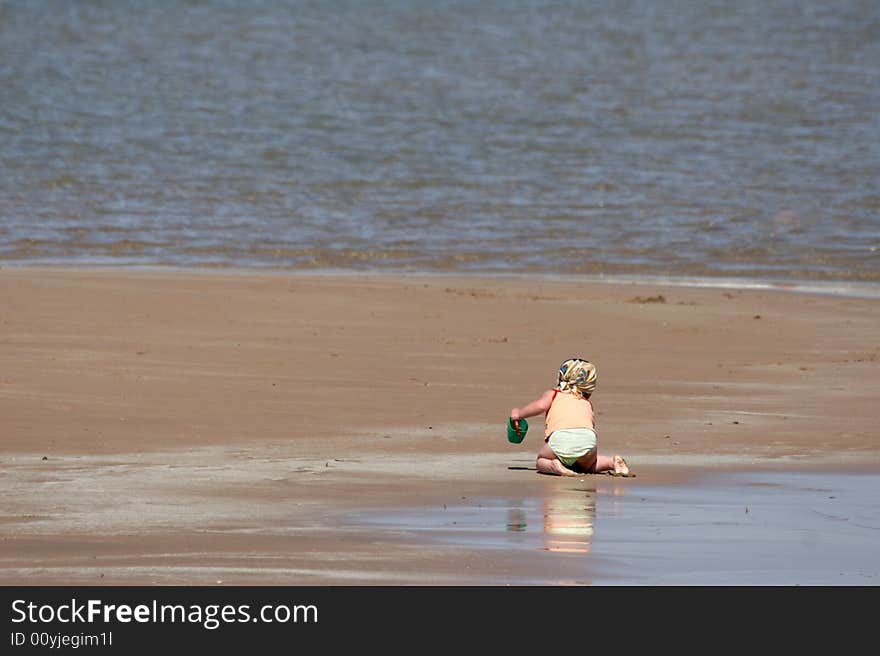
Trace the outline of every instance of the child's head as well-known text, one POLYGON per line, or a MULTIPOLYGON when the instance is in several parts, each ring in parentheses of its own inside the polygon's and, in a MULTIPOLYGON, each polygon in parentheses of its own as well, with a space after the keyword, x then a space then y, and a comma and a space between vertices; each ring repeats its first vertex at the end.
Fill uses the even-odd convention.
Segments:
POLYGON ((571 392, 581 398, 588 399, 595 389, 597 380, 596 367, 590 362, 581 358, 571 358, 561 364, 557 378, 557 390, 571 392))

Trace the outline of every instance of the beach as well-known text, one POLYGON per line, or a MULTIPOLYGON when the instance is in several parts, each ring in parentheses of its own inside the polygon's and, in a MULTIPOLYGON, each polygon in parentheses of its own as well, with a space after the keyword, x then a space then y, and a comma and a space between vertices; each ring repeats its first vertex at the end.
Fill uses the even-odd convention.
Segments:
POLYGON ((880 280, 877 179, 880 168, 880 3, 590 3, 528 2, 140 3, 6 3, 0 10, 0 570, 2 586, 294 586, 877 585, 880 574, 880 448, 878 437, 880 280), (507 441, 507 416, 554 386, 560 363, 578 355, 597 364, 596 414, 600 454, 622 454, 635 476, 546 477, 535 470, 544 427, 538 415, 521 445, 507 441))
MULTIPOLYGON (((3 496, 0 584, 504 585, 656 582, 664 564, 649 565, 635 547, 677 526, 718 534, 718 507, 737 513, 724 527, 728 547, 739 532, 761 541, 781 517, 806 551, 829 561, 863 547, 876 554, 880 512, 852 481, 873 481, 880 471, 876 424, 879 299, 786 290, 589 281, 561 277, 297 273, 215 270, 27 267, 0 269, 0 486, 3 496), (543 436, 539 416, 521 445, 507 443, 505 427, 509 409, 532 400, 554 385, 558 363, 577 355, 597 363, 596 405, 600 453, 622 453, 636 477, 588 475, 565 479, 537 474, 533 462, 543 436), (724 501, 700 518, 669 515, 693 497, 724 501), (784 501, 760 490, 793 491, 784 501)), ((869 553, 855 571, 800 567, 781 583, 875 582, 880 566, 869 553)), ((726 582, 753 581, 728 572, 726 582)))

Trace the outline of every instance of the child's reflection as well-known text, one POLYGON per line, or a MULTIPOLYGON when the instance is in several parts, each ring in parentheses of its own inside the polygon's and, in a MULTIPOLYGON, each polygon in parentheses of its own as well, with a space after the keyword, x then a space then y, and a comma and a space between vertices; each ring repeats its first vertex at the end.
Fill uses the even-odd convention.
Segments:
POLYGON ((617 496, 625 494, 627 490, 618 486, 598 486, 594 484, 584 488, 561 487, 547 490, 538 508, 525 509, 520 503, 510 505, 507 512, 507 531, 516 532, 532 532, 536 529, 534 520, 530 530, 528 522, 535 519, 533 514, 536 510, 543 513, 542 533, 544 550, 553 552, 574 553, 587 553, 591 551, 596 513, 596 500, 597 494, 617 496))
POLYGON ((564 489, 560 488, 544 498, 544 549, 553 552, 576 553, 588 553, 591 549, 596 511, 595 499, 596 495, 595 489, 564 489))

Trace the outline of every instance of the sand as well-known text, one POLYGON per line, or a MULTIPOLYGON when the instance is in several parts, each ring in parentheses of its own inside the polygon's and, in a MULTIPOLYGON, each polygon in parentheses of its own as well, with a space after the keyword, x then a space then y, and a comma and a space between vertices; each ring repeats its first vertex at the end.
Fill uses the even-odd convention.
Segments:
POLYGON ((211 271, 0 268, 0 535, 0 584, 478 585, 593 583, 877 583, 880 510, 864 493, 880 473, 877 419, 880 299, 775 290, 500 277, 329 275, 211 271), (596 362, 600 380, 595 396, 601 453, 623 453, 637 477, 582 476, 570 479, 538 475, 533 464, 542 437, 539 417, 521 446, 506 442, 506 414, 553 386, 557 364, 576 355, 596 362), (791 551, 772 556, 768 543, 790 540, 822 566, 782 568, 791 551), (714 553, 697 574, 686 563, 714 553))

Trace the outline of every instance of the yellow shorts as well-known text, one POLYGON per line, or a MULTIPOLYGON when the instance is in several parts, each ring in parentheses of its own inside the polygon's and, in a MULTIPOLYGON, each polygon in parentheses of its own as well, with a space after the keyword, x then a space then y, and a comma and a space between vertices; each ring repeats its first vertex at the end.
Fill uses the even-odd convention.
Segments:
POLYGON ((553 452, 564 465, 570 467, 581 457, 597 449, 597 436, 594 430, 587 428, 576 428, 574 429, 561 429, 553 432, 549 437, 548 444, 553 452))

